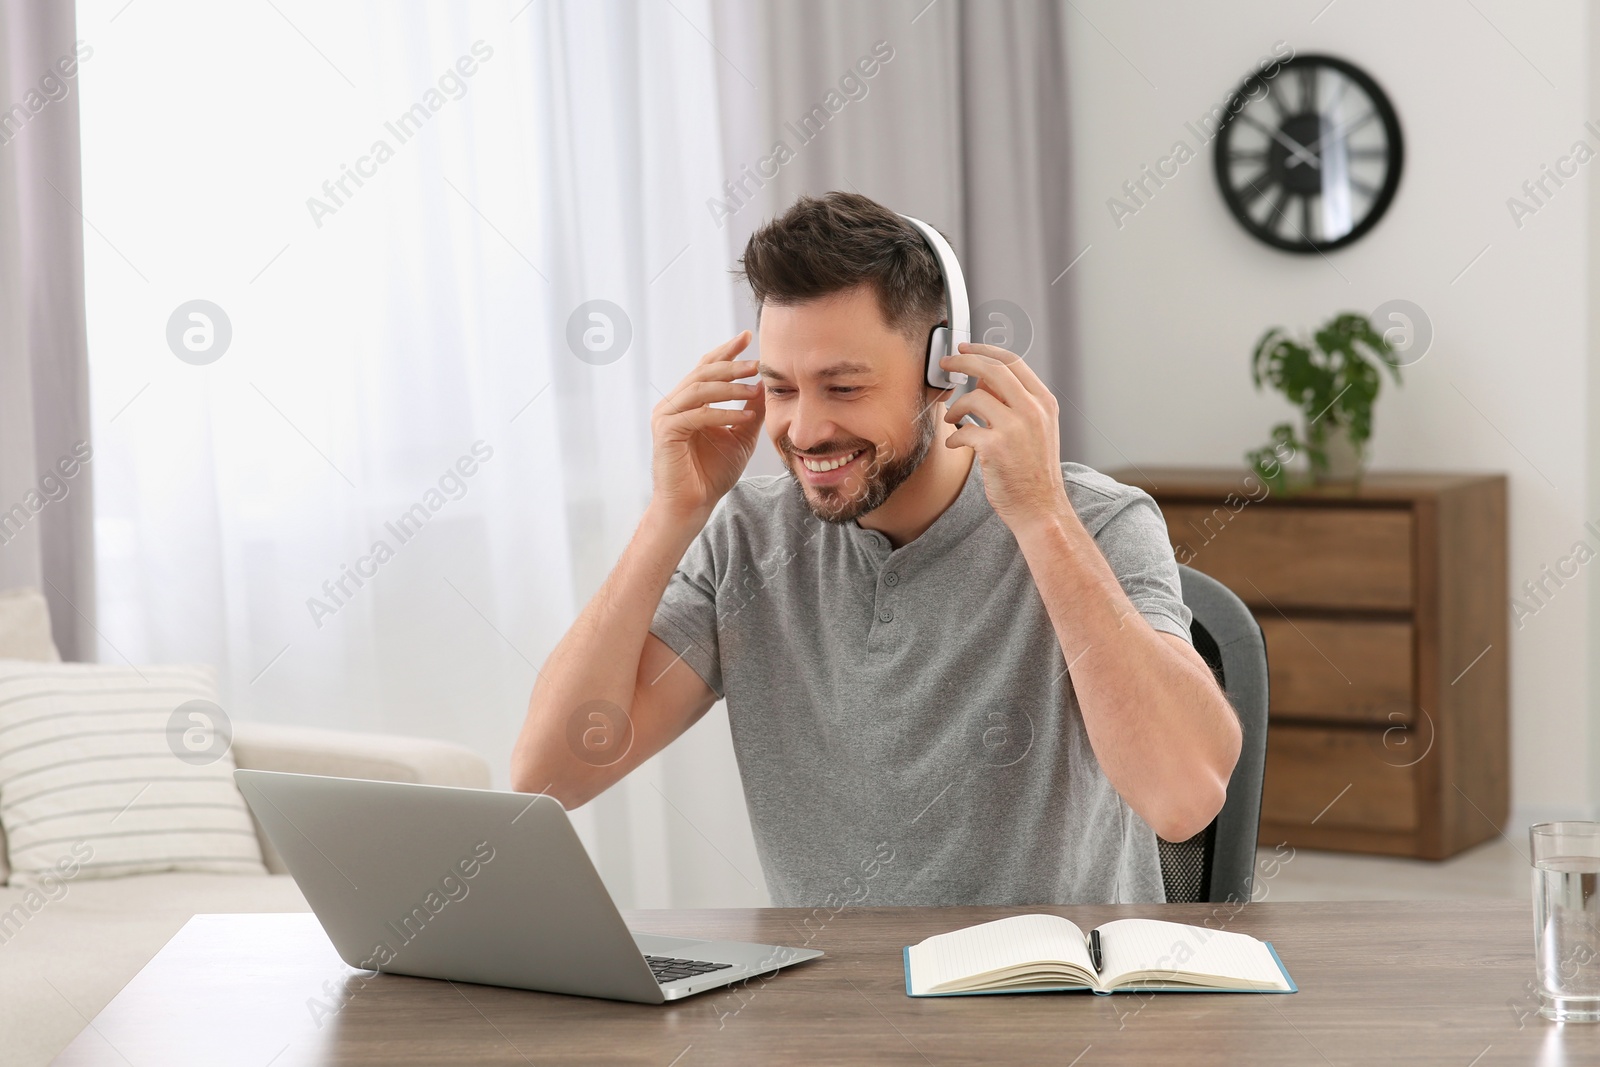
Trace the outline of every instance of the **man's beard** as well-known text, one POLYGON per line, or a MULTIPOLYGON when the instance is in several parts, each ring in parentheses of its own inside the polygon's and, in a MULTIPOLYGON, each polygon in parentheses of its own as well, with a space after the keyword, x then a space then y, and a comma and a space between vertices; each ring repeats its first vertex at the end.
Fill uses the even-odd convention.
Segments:
POLYGON ((796 452, 786 436, 778 442, 786 460, 785 467, 804 503, 815 517, 842 526, 883 505, 892 493, 911 476, 927 456, 936 435, 934 405, 924 405, 916 421, 916 435, 913 444, 903 456, 887 456, 869 442, 829 442, 809 453, 796 452), (874 450, 869 463, 863 467, 864 491, 852 498, 836 487, 820 487, 815 490, 821 499, 815 500, 793 468, 801 456, 809 454, 827 455, 850 451, 871 446, 874 450))

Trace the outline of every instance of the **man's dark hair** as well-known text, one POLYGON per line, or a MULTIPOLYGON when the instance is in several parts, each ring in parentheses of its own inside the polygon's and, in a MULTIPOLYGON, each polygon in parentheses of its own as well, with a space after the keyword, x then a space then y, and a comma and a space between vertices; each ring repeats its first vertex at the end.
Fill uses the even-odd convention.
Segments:
POLYGON ((762 226, 751 235, 735 274, 748 282, 757 303, 758 322, 762 305, 792 306, 868 284, 873 288, 886 325, 919 342, 945 315, 943 282, 936 259, 918 231, 892 210, 860 194, 832 191, 821 197, 802 196, 784 214, 762 226))

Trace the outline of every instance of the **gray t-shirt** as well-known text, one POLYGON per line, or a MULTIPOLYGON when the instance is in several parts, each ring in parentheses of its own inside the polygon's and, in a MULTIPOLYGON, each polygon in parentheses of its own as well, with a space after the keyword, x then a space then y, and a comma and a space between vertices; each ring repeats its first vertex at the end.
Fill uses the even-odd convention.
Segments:
MULTIPOLYGON (((815 519, 788 475, 744 478, 725 496, 671 578, 650 628, 725 699, 759 857, 775 906, 1034 904, 1164 901, 1155 834, 1105 779, 1088 739, 1061 648, 1019 544, 986 498, 976 459, 961 494, 922 535, 897 550, 877 531, 815 519)), ((1067 496, 1135 606, 1154 628, 1189 639, 1189 619, 1164 521, 1150 496, 1079 464, 1063 463, 1067 496)))

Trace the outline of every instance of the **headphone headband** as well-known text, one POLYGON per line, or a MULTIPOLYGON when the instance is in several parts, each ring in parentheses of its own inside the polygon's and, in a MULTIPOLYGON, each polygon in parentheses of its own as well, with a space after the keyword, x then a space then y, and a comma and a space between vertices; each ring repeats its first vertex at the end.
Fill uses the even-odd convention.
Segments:
POLYGON ((927 223, 911 216, 902 214, 903 218, 918 231, 933 254, 942 276, 947 314, 948 327, 936 327, 930 337, 926 361, 925 379, 928 385, 941 389, 956 389, 958 396, 976 385, 965 374, 945 372, 939 365, 939 359, 956 351, 959 344, 971 341, 971 323, 967 289, 961 267, 953 249, 943 235, 927 223))

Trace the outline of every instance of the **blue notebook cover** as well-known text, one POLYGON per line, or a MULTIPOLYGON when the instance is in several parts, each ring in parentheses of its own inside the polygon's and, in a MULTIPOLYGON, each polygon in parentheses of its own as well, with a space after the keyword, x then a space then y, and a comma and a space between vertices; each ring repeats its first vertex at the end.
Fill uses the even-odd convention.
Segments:
MULTIPOLYGON (((940 997, 1037 993, 1079 991, 1088 991, 1100 995, 1109 995, 1117 990, 1103 993, 1086 985, 1072 985, 1014 988, 991 990, 917 994, 912 992, 909 964, 909 945, 903 949, 903 965, 905 973, 906 994, 910 997, 940 997)), ((1300 990, 1287 971, 1272 942, 1266 941, 1262 943, 1267 947, 1289 987, 1287 990, 1272 990, 1215 988, 1180 985, 1176 986, 1142 986, 1121 992, 1239 993, 1295 993, 1300 990)))

